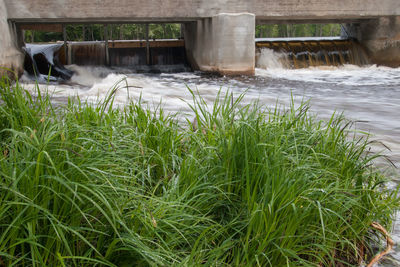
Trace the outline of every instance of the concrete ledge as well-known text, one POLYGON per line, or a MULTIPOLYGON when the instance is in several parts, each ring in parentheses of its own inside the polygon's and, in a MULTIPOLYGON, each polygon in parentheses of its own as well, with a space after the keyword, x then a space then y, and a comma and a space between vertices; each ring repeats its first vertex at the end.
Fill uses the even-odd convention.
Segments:
POLYGON ((239 76, 243 75, 248 76, 254 76, 255 74, 255 68, 245 69, 240 70, 238 69, 227 69, 209 68, 205 66, 204 66, 197 70, 199 70, 210 73, 215 73, 226 76, 239 76))
POLYGON ((219 73, 226 76, 238 76, 242 75, 247 76, 254 76, 255 74, 255 69, 253 68, 254 69, 244 70, 219 70, 219 73))
MULTIPOLYGON (((24 61, 24 57, 22 53, 18 51, 16 51, 16 52, 5 57, 0 58, 0 76, 4 76, 5 75, 12 80, 16 80, 20 77, 21 77, 24 71, 23 66, 24 61)), ((10 51, 9 49, 8 52, 10 51)))

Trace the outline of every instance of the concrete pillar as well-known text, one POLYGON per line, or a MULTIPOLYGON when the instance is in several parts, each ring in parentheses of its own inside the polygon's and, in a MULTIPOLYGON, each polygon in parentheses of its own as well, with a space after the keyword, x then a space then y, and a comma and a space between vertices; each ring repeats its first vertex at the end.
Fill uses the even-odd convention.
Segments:
POLYGON ((384 17, 363 22, 356 24, 347 24, 345 27, 344 32, 350 37, 358 40, 366 49, 371 62, 371 63, 393 67, 400 67, 400 16, 394 16, 392 17, 384 17))
POLYGON ((194 69, 205 71, 216 72, 225 75, 254 75, 255 69, 255 15, 248 13, 222 13, 212 17, 200 20, 196 22, 188 23, 184 26, 185 45, 188 59, 194 69))
POLYGON ((12 28, 12 24, 9 24, 7 20, 7 12, 5 4, 3 0, 0 0, 0 76, 6 75, 12 79, 18 78, 23 72, 23 59, 24 61, 23 53, 19 50, 17 46, 16 33, 12 28), (12 71, 8 71, 8 69, 12 71))

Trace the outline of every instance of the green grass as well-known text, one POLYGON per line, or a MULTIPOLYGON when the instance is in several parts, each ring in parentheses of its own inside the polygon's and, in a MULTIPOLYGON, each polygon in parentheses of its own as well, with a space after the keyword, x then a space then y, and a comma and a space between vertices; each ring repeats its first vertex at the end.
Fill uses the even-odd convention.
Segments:
POLYGON ((376 242, 370 225, 374 220, 389 228, 392 214, 398 202, 397 191, 389 191, 381 185, 387 179, 370 165, 375 156, 366 153, 368 140, 354 138, 344 117, 334 115, 329 122, 318 121, 308 113, 308 105, 304 104, 297 108, 266 110, 256 104, 241 105, 243 95, 234 101, 229 95, 218 96, 210 112, 203 99, 194 93, 191 106, 197 119, 196 126, 190 122, 178 123, 177 117, 164 114, 161 107, 154 111, 139 103, 131 103, 122 109, 113 108, 113 90, 103 102, 93 106, 72 98, 65 106, 53 106, 48 95, 37 92, 35 98, 17 84, 12 85, 4 78, 0 85, 0 266, 283 266, 331 266, 339 263, 356 266, 359 248, 363 242, 368 248, 376 242))

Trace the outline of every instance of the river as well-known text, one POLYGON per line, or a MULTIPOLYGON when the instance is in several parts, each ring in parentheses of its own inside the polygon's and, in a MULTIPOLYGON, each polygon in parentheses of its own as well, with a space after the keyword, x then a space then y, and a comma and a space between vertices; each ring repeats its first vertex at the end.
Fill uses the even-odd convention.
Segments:
MULTIPOLYGON (((371 134, 370 139, 379 141, 371 148, 388 156, 391 161, 396 167, 400 168, 400 68, 377 67, 373 65, 360 67, 352 65, 347 65, 339 67, 315 67, 304 69, 284 69, 271 58, 267 65, 259 62, 255 77, 220 77, 198 72, 169 73, 155 74, 143 74, 131 73, 129 69, 97 67, 80 67, 72 65, 67 67, 77 72, 67 84, 41 84, 39 88, 49 90, 56 101, 65 101, 66 97, 79 95, 80 99, 95 102, 104 98, 112 87, 116 85, 120 87, 115 96, 115 105, 125 105, 130 99, 137 100, 140 96, 143 101, 152 106, 158 105, 161 100, 165 111, 174 112, 181 112, 192 119, 187 102, 192 102, 192 97, 186 86, 196 91, 211 105, 219 90, 231 90, 235 96, 245 92, 244 102, 250 102, 256 100, 268 107, 273 107, 277 104, 284 106, 289 105, 293 97, 297 105, 302 101, 310 101, 311 111, 322 119, 328 119, 334 112, 343 113, 348 119, 353 120, 355 129, 371 134), (383 142, 385 146, 378 144, 383 142)), ((391 175, 394 183, 387 186, 392 186, 400 182, 400 173, 388 160, 375 163, 391 175)), ((380 266, 400 266, 400 245, 395 250, 380 266)), ((392 236, 396 244, 400 242, 400 218, 398 214, 392 230, 392 236)), ((25 76, 21 79, 26 89, 33 91, 34 83, 25 76)))

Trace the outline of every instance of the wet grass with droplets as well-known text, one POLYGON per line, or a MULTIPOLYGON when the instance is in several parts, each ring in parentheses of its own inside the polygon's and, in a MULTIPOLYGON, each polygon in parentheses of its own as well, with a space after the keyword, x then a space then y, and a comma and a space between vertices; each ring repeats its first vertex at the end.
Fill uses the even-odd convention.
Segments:
POLYGON ((386 178, 370 166, 376 156, 365 153, 368 144, 367 140, 353 138, 343 117, 335 116, 328 122, 319 121, 308 114, 308 104, 289 107, 287 111, 262 109, 257 104, 241 105, 243 95, 234 101, 229 94, 217 98, 213 106, 209 109, 203 99, 194 93, 192 106, 197 122, 178 123, 176 116, 164 114, 161 107, 154 111, 134 101, 122 109, 113 108, 113 90, 103 102, 93 105, 72 99, 64 106, 53 107, 48 95, 37 92, 35 98, 17 84, 11 85, 3 78, 0 87, 0 266, 295 266, 311 266, 356 265, 360 257, 364 257, 360 251, 362 244, 368 248, 375 239, 370 230, 370 222, 377 221, 386 226, 390 225, 393 210, 397 203, 396 192, 387 190, 382 186, 386 178))

